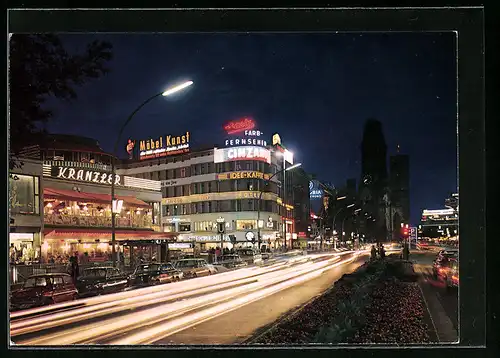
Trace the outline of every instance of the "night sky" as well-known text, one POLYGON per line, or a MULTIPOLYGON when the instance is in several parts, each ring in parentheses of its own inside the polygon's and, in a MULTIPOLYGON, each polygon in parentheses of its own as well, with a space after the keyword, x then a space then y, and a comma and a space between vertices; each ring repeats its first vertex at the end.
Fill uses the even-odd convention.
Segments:
POLYGON ((195 82, 188 90, 171 97, 159 97, 142 109, 126 129, 122 139, 121 156, 125 156, 125 143, 128 138, 143 139, 169 134, 176 135, 188 130, 192 133, 192 146, 223 145, 223 122, 245 116, 253 117, 270 142, 273 132, 280 133, 283 143, 296 154, 296 161, 302 162, 305 170, 339 187, 343 186, 347 178, 360 178, 360 147, 365 119, 372 117, 382 122, 389 155, 395 153, 397 144, 401 146, 401 153, 410 155, 410 192, 412 224, 418 224, 422 208, 442 208, 448 194, 456 191, 457 171, 456 80, 455 33, 326 34, 69 34, 60 36, 69 51, 84 51, 85 44, 95 39, 106 40, 113 44, 114 59, 109 63, 110 73, 79 88, 77 100, 68 104, 53 100, 47 103, 55 110, 53 121, 46 127, 51 132, 81 135, 96 138, 104 149, 111 152, 117 133, 117 129, 142 101, 170 86, 189 79, 195 82))

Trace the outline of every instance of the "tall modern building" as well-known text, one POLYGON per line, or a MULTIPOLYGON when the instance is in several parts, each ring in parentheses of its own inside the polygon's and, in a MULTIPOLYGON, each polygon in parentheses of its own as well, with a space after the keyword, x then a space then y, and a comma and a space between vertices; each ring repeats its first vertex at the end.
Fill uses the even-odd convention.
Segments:
POLYGON ((381 122, 374 119, 368 119, 365 124, 361 148, 362 164, 359 188, 359 200, 364 210, 370 212, 375 219, 374 227, 369 231, 375 240, 385 240, 387 231, 386 221, 386 196, 388 183, 387 164, 387 148, 382 128, 381 122))
POLYGON ((309 227, 311 223, 311 207, 310 203, 309 176, 302 168, 297 168, 295 171, 291 172, 293 187, 293 197, 295 216, 295 227, 298 237, 296 247, 301 246, 300 243, 303 242, 307 247, 307 239, 309 235, 309 227))
POLYGON ((409 224, 410 216, 409 180, 409 156, 407 155, 397 154, 390 157, 390 182, 391 204, 393 207, 401 217, 401 222, 409 224))

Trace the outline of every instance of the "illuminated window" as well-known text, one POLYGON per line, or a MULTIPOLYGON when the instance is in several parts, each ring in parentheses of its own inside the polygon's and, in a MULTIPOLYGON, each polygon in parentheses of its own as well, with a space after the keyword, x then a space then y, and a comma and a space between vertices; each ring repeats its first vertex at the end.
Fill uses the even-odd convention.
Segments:
POLYGON ((257 228, 257 221, 255 220, 236 220, 236 230, 252 230, 257 228))
POLYGON ((39 206, 39 178, 33 176, 14 174, 9 177, 9 199, 11 213, 16 214, 39 214, 40 211, 39 206))

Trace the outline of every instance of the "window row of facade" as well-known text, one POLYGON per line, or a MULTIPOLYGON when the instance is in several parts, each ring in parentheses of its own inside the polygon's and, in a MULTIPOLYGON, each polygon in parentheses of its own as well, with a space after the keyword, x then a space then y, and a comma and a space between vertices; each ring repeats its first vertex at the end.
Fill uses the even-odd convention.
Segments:
POLYGON ((134 176, 145 179, 154 180, 165 180, 176 179, 199 175, 237 171, 255 171, 274 174, 276 171, 276 167, 265 162, 255 161, 233 161, 235 162, 217 163, 210 162, 194 164, 190 166, 164 170, 147 172, 136 174, 134 176))
MULTIPOLYGON (((180 223, 179 226, 179 232, 192 232, 190 231, 199 232, 215 232, 217 227, 215 222, 208 221, 198 221, 194 222, 180 223)), ((226 225, 226 230, 231 231, 238 230, 236 231, 251 230, 257 230, 257 220, 248 219, 246 220, 236 220, 232 222, 228 222, 226 225)), ((280 223, 273 221, 271 222, 267 221, 265 226, 265 230, 280 230, 280 223)), ((175 224, 168 224, 164 226, 164 232, 175 232, 175 224)))
MULTIPOLYGON (((257 211, 259 210, 258 199, 239 199, 237 200, 204 201, 193 203, 169 205, 162 205, 162 212, 164 217, 169 216, 174 216, 198 214, 212 213, 229 212, 257 211)), ((285 208, 274 201, 266 200, 261 200, 260 212, 274 213, 285 216, 286 210, 285 208)))
POLYGON ((217 181, 201 182, 183 185, 166 187, 162 187, 162 197, 169 198, 192 195, 196 194, 217 193, 241 191, 260 191, 271 192, 280 196, 280 186, 274 182, 268 182, 267 186, 263 180, 253 179, 237 179, 235 180, 227 180, 217 181))

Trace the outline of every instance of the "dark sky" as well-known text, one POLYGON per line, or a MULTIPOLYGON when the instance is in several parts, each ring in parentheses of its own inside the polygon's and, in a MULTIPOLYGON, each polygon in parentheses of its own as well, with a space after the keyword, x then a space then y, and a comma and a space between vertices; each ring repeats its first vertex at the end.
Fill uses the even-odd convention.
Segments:
POLYGON ((112 151, 118 128, 135 108, 145 99, 171 85, 189 79, 195 84, 184 92, 171 97, 159 97, 142 109, 124 132, 122 153, 127 138, 143 139, 168 134, 179 134, 187 130, 191 131, 193 144, 204 145, 222 144, 223 135, 222 124, 226 121, 247 116, 253 117, 262 131, 270 137, 273 132, 279 132, 285 145, 294 152, 307 171, 340 188, 350 176, 360 181, 360 147, 365 119, 372 117, 382 121, 389 154, 394 154, 398 143, 401 147, 401 153, 410 155, 411 223, 418 223, 422 208, 441 208, 447 195, 456 190, 457 174, 456 86, 455 35, 451 33, 333 34, 75 34, 61 36, 68 51, 83 51, 86 43, 95 39, 111 41, 115 58, 109 63, 112 71, 106 76, 88 83, 78 90, 78 99, 72 103, 50 102, 55 111, 55 118, 48 128, 51 132, 76 134, 96 138, 105 150, 112 151))

